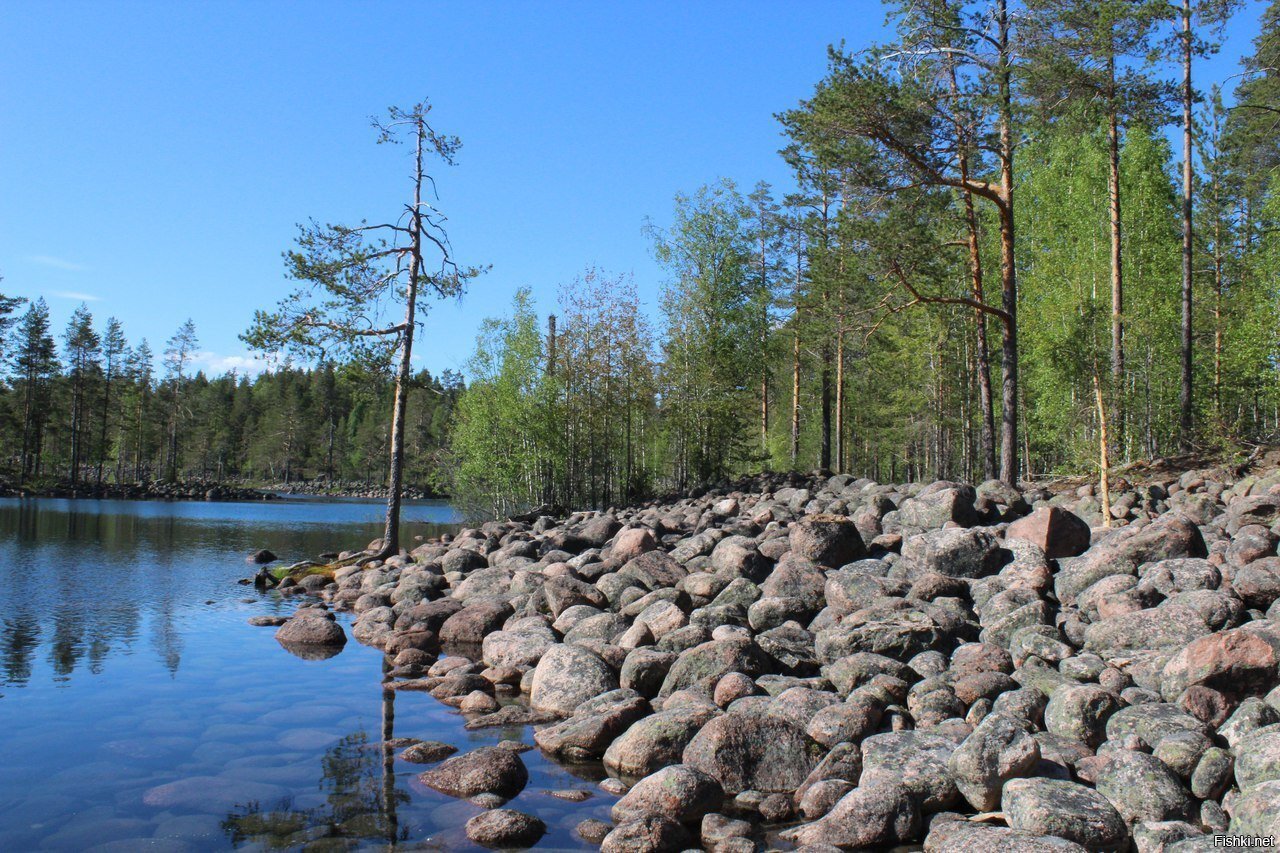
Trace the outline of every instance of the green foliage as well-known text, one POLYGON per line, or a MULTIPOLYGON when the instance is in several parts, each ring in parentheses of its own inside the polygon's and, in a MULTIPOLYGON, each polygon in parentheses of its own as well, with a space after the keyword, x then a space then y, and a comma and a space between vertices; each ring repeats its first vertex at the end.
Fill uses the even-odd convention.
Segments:
POLYGON ((672 227, 665 231, 650 229, 657 259, 670 275, 660 303, 664 321, 663 366, 660 375, 661 394, 666 412, 665 439, 673 466, 672 479, 679 487, 710 482, 737 470, 746 455, 747 406, 752 399, 755 371, 763 356, 761 342, 766 319, 757 306, 757 291, 751 271, 750 210, 732 182, 725 180, 699 189, 692 197, 677 195, 672 227))
POLYGON ((451 444, 453 494, 466 510, 497 515, 536 502, 540 494, 539 463, 549 445, 549 413, 552 391, 543 366, 543 345, 528 289, 516 293, 511 318, 485 320, 478 336, 476 351, 467 365, 472 384, 457 406, 451 444))
POLYGON ((529 291, 518 291, 510 318, 485 320, 468 368, 471 382, 459 402, 450 435, 450 493, 459 504, 473 512, 499 515, 541 504, 606 505, 618 500, 629 501, 651 493, 661 456, 655 422, 655 381, 650 334, 630 279, 608 277, 595 269, 562 289, 556 334, 541 335, 529 291))
MULTIPOLYGON (((34 479, 56 476, 113 483, 138 482, 163 478, 286 484, 310 480, 382 483, 386 468, 386 419, 393 393, 391 376, 355 363, 341 365, 329 361, 308 369, 285 365, 253 377, 233 373, 211 378, 191 367, 197 343, 194 325, 186 323, 167 348, 164 378, 156 377, 151 349, 145 340, 129 348, 121 325, 112 318, 100 335, 86 307, 75 312, 64 336, 65 367, 59 361, 44 301, 36 300, 14 330, 15 349, 6 383, 0 383, 0 468, 17 478, 34 479), (181 437, 175 456, 172 441, 175 424, 181 437)), ((424 371, 412 377, 410 393, 414 408, 409 484, 420 491, 439 488, 443 481, 439 456, 446 424, 461 390, 461 378, 449 372, 438 378, 424 371)))

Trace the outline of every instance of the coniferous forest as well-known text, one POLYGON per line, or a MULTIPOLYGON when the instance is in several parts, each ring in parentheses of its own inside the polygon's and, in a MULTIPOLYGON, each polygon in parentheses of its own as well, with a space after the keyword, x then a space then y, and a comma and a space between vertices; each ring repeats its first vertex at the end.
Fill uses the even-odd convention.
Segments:
MULTIPOLYGON (((157 353, 145 338, 131 344, 116 319, 99 324, 84 305, 75 311, 65 329, 52 329, 47 305, 41 299, 16 311, 11 300, 4 354, 9 371, 0 396, 0 445, 3 449, 3 475, 14 485, 40 486, 55 483, 89 490, 105 483, 174 482, 289 484, 318 480, 328 484, 377 484, 385 475, 388 450, 386 413, 390 407, 391 381, 382 371, 357 363, 284 366, 252 377, 233 373, 211 378, 191 367, 199 342, 194 324, 187 320, 157 353)), ((440 452, 462 379, 448 372, 438 378, 424 371, 415 376, 407 431, 410 483, 430 493, 439 485, 440 452)))
MULTIPOLYGON (((778 117, 781 155, 795 178, 786 189, 714 180, 676 195, 671 211, 652 211, 644 232, 666 276, 659 304, 643 304, 631 279, 592 267, 560 287, 555 315, 539 314, 530 291, 520 291, 508 314, 486 321, 464 375, 411 373, 380 349, 348 348, 340 360, 297 360, 259 375, 210 377, 192 369, 198 331, 189 322, 156 348, 81 308, 64 329, 52 329, 46 305, 2 298, 4 379, 0 389, 0 463, 11 482, 352 481, 385 485, 398 387, 403 384, 404 484, 448 493, 468 508, 501 514, 539 504, 603 506, 710 483, 748 471, 822 468, 890 481, 939 478, 1016 480, 1096 471, 1104 418, 1111 465, 1193 451, 1231 453, 1280 433, 1280 1, 1265 10, 1253 51, 1223 92, 1197 76, 1236 0, 1181 3, 934 0, 889 8, 897 36, 868 52, 830 51, 827 75, 778 117)), ((294 279, 333 277, 316 246, 351 248, 359 229, 304 233, 290 261, 294 279)), ((287 350, 286 310, 260 315, 245 339, 262 349, 287 350)), ((456 295, 480 268, 451 268, 427 281, 439 296, 456 295)), ((418 181, 424 181, 422 139, 450 164, 461 142, 419 128, 418 181)), ((380 331, 402 345, 409 322, 380 331)))

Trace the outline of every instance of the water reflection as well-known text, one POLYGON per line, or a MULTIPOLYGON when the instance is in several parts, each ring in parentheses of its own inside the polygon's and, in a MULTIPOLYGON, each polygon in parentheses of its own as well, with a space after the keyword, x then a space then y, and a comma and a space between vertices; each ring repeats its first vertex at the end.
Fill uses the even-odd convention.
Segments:
MULTIPOLYGON (((184 653, 184 620, 191 609, 227 600, 236 579, 251 574, 243 559, 247 553, 266 546, 286 560, 304 559, 337 548, 362 547, 381 533, 382 505, 375 501, 292 500, 264 503, 143 502, 45 499, 0 499, 0 611, 5 631, 0 646, 0 685, 20 686, 32 679, 40 645, 52 681, 65 684, 79 668, 100 675, 117 652, 130 654, 144 624, 148 627, 147 643, 172 678, 177 675, 184 653)), ((455 529, 456 513, 443 502, 416 502, 406 505, 405 542, 455 529)))
POLYGON ((232 811, 221 824, 223 829, 234 846, 256 842, 270 849, 283 849, 323 838, 378 839, 391 844, 407 840, 409 835, 396 821, 396 806, 409 803, 409 793, 397 789, 386 763, 380 760, 381 749, 372 749, 365 731, 348 734, 327 751, 321 761, 322 772, 319 787, 324 796, 324 804, 310 808, 294 809, 285 804, 269 810, 256 803, 232 811))
POLYGON ((2 666, 4 675, 3 679, 4 683, 19 684, 25 683, 30 677, 32 669, 31 660, 39 640, 39 622, 31 613, 20 613, 3 619, 3 636, 0 640, 0 652, 3 656, 2 666))
MULTIPOLYGON (((380 506, 355 504, 205 505, 0 500, 0 719, 6 772, 0 774, 0 846, 5 850, 272 849, 474 849, 462 827, 480 808, 425 788, 416 778, 426 767, 400 760, 397 736, 442 741, 464 751, 514 738, 531 742, 528 727, 466 732, 460 713, 423 693, 397 693, 384 687, 385 658, 379 651, 350 641, 336 658, 301 660, 275 642, 273 629, 247 625, 249 617, 291 612, 297 603, 235 584, 253 571, 243 558, 262 546, 289 560, 368 542, 380 533, 380 506)), ((589 783, 603 775, 598 766, 562 768, 534 751, 523 754, 531 782, 508 806, 540 816, 549 826, 539 848, 588 849, 572 828, 584 818, 607 818, 613 799, 589 783), (585 803, 566 803, 548 792, 568 788, 595 792, 585 803)), ((410 520, 405 535, 433 535, 443 529, 410 520)))

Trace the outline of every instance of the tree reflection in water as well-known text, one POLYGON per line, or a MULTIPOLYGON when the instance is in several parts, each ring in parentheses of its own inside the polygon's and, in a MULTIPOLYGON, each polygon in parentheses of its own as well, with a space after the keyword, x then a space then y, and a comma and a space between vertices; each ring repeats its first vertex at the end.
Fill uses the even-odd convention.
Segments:
POLYGON ((382 687, 381 742, 370 743, 368 733, 361 731, 347 735, 327 751, 321 761, 322 773, 319 788, 326 796, 326 804, 307 809, 293 809, 291 802, 283 802, 273 809, 264 809, 260 802, 240 806, 222 821, 221 826, 234 846, 256 841, 270 849, 284 849, 324 838, 339 838, 383 841, 392 846, 407 839, 407 829, 401 827, 397 815, 397 807, 410 801, 408 793, 397 789, 395 784, 393 739, 395 691, 382 687))

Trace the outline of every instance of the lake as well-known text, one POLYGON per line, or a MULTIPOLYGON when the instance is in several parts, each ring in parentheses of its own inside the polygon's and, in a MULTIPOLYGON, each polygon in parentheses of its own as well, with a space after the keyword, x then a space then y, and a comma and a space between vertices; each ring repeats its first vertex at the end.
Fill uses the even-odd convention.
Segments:
MULTIPOLYGON (((382 652, 349 640, 342 652, 327 660, 302 660, 274 641, 274 629, 248 626, 250 616, 291 612, 300 601, 235 583, 257 570, 244 557, 264 547, 290 562, 341 549, 361 548, 381 534, 381 502, 311 498, 249 503, 0 499, 0 849, 97 851, 257 849, 474 849, 461 827, 479 808, 427 789, 416 778, 426 767, 401 761, 383 742, 393 736, 440 740, 466 750, 511 738, 533 743, 528 727, 466 732, 460 714, 423 693, 384 691, 382 652)), ((549 828, 539 848, 594 849, 572 833, 586 817, 605 819, 614 799, 595 787, 604 774, 598 767, 563 768, 533 750, 523 754, 531 781, 508 806, 540 816, 549 828), (587 802, 570 804, 549 794, 565 788, 592 792, 587 802)), ((404 542, 449 530, 460 519, 444 502, 412 502, 405 506, 404 542)))

